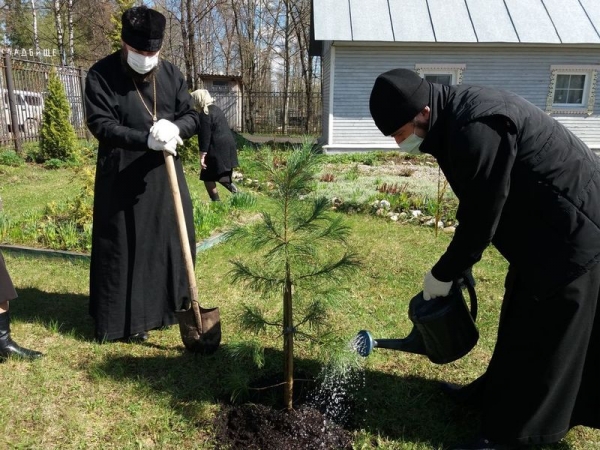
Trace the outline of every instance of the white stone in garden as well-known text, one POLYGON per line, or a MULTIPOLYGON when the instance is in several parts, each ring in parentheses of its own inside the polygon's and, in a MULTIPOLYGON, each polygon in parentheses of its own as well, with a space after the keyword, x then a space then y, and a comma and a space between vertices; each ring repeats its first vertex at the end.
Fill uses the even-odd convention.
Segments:
MULTIPOLYGON (((436 222, 434 218, 433 218, 431 219, 430 219, 424 223, 425 226, 429 226, 431 227, 435 226, 436 222)), ((442 221, 438 221, 437 224, 437 228, 439 229, 443 229, 444 227, 444 225, 442 221)))
POLYGON ((380 207, 385 209, 389 209, 391 205, 389 201, 385 200, 381 200, 379 204, 380 207))
POLYGON ((390 220, 394 221, 395 222, 399 220, 399 214, 393 214, 390 216, 390 220))
POLYGON ((422 211, 418 210, 413 210, 412 209, 411 214, 413 218, 417 218, 421 216, 422 215, 422 211))

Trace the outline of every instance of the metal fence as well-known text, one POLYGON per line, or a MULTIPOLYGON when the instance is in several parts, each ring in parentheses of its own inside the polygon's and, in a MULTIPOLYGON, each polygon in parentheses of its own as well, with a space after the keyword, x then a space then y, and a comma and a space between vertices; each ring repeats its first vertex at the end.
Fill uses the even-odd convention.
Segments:
POLYGON ((22 142, 38 140, 45 99, 48 93, 47 86, 50 71, 54 68, 63 85, 70 108, 70 120, 79 138, 88 137, 85 121, 83 99, 83 92, 86 73, 83 69, 58 66, 34 61, 15 59, 11 58, 9 54, 5 54, 0 61, 0 110, 0 146, 6 146, 13 145, 18 151, 22 142))
POLYGON ((210 91, 211 96, 215 99, 215 104, 223 110, 230 126, 233 130, 255 134, 287 135, 318 134, 321 130, 321 119, 322 113, 320 93, 309 96, 302 92, 291 92, 286 95, 280 92, 257 92, 250 94, 243 94, 219 91, 210 91), (284 107, 287 100, 287 108, 284 107))
POLYGON ((244 99, 244 131, 251 133, 259 133, 290 135, 299 134, 315 134, 320 132, 321 126, 321 95, 312 95, 309 99, 306 94, 301 92, 291 92, 286 95, 280 92, 271 93, 267 92, 257 92, 244 99))
MULTIPOLYGON (((7 53, 0 60, 0 147, 13 146, 19 152, 22 142, 38 141, 44 105, 48 92, 47 87, 50 70, 55 69, 64 87, 70 107, 70 120, 79 138, 91 138, 86 126, 83 95, 87 71, 79 68, 57 66, 34 61, 14 59, 7 53)), ((321 130, 321 97, 320 93, 309 96, 302 92, 291 92, 286 95, 280 92, 259 92, 248 95, 237 93, 216 91, 211 93, 216 103, 224 112, 232 129, 252 134, 274 134, 287 135, 318 134, 321 130)))

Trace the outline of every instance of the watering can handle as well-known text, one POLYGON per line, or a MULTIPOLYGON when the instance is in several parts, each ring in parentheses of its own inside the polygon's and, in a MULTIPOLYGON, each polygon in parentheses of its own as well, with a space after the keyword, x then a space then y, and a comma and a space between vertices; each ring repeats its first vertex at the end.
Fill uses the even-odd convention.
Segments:
POLYGON ((474 286, 475 282, 471 270, 467 270, 463 275, 458 281, 459 287, 460 289, 463 285, 467 290, 469 295, 471 308, 470 307, 470 312, 474 322, 476 319, 478 310, 477 297, 474 286))

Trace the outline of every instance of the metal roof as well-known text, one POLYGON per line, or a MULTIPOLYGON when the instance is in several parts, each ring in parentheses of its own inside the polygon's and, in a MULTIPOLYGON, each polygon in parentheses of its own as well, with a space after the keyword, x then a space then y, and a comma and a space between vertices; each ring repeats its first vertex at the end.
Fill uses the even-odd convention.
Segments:
POLYGON ((600 0, 313 0, 313 32, 315 41, 341 41, 473 43, 590 44, 600 44, 600 0))

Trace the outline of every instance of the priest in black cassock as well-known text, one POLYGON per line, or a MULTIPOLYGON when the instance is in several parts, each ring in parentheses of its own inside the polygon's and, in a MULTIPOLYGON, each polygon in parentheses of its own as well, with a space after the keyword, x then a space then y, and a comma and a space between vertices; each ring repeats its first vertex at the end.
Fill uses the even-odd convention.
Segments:
POLYGON ((480 408, 481 430, 473 441, 453 446, 448 450, 509 450, 558 442, 576 425, 600 429, 600 240, 600 159, 590 148, 561 123, 523 98, 507 91, 487 87, 430 83, 411 70, 399 68, 382 73, 374 82, 369 104, 375 124, 384 135, 393 137, 403 152, 430 154, 434 157, 459 200, 456 216, 459 224, 445 252, 425 275, 423 282, 423 299, 446 298, 454 281, 481 259, 484 252, 492 243, 509 264, 495 347, 487 368, 479 377, 466 386, 443 383, 442 390, 457 402, 480 408))
POLYGON ((192 252, 195 260, 195 240, 191 199, 176 148, 184 139, 193 136, 197 127, 197 117, 184 77, 175 66, 159 57, 166 21, 165 17, 155 10, 141 6, 128 9, 122 15, 122 49, 100 60, 91 67, 86 78, 85 103, 88 127, 99 142, 95 181, 90 279, 90 313, 95 322, 95 338, 99 341, 125 340, 131 342, 146 341, 150 330, 176 323, 175 310, 180 309, 188 294, 188 285, 179 237, 173 201, 162 151, 173 154, 192 252))

